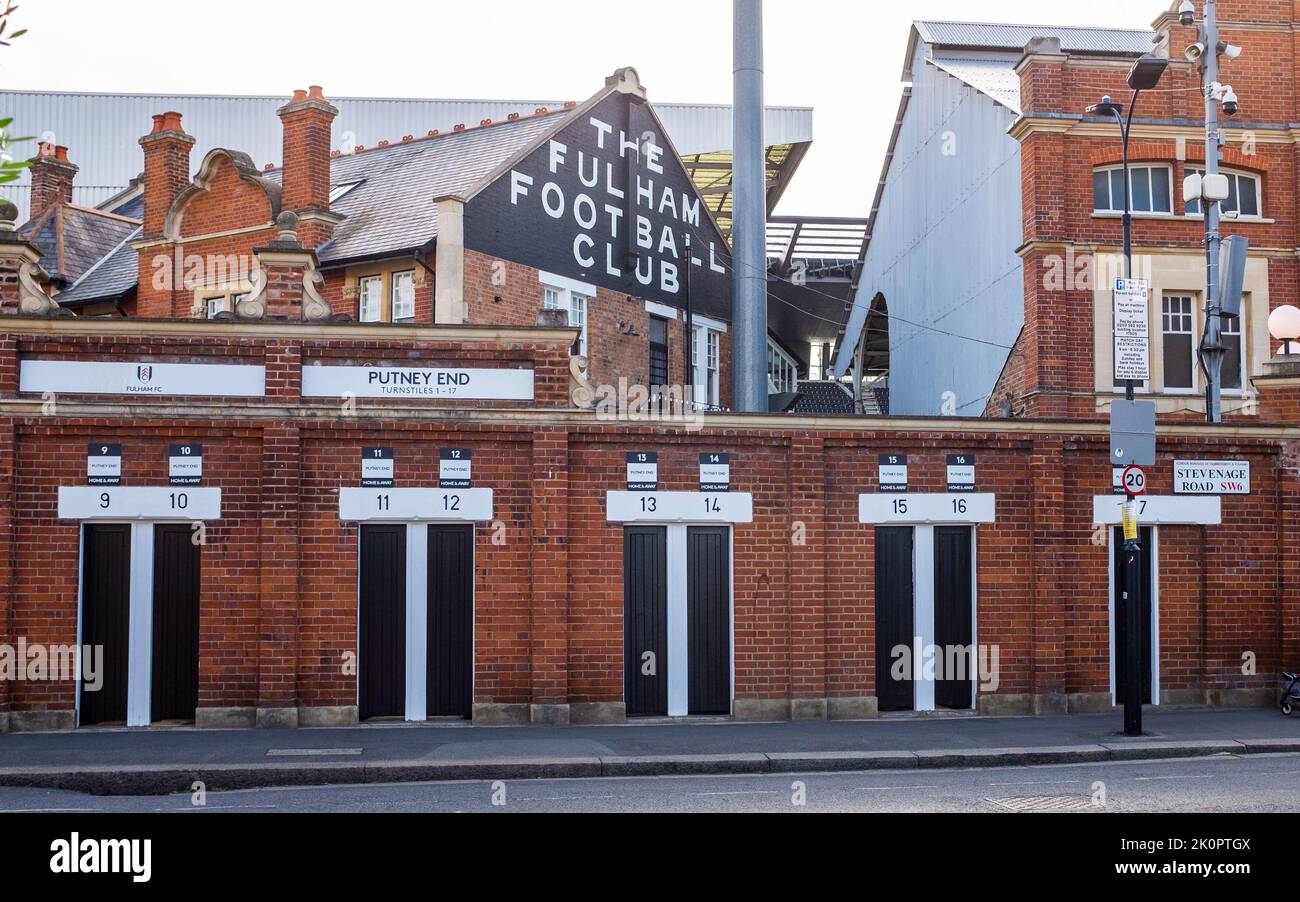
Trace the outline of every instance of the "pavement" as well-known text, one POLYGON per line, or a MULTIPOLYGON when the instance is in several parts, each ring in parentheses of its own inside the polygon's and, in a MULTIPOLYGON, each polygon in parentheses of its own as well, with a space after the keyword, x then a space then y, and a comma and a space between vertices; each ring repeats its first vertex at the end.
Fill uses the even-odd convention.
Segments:
POLYGON ((0 814, 285 813, 766 813, 839 813, 1138 814, 1142 813, 1231 814, 1292 813, 1300 810, 1300 755, 1220 755, 1207 758, 1094 763, 1035 767, 746 775, 601 778, 572 780, 476 781, 269 788, 162 796, 93 796, 56 790, 0 788, 0 814))
POLYGON ((100 795, 143 796, 188 792, 196 781, 213 791, 284 787, 442 782, 446 781, 781 774, 1033 766, 1300 752, 1300 719, 1285 719, 1274 709, 1227 710, 1183 709, 1147 712, 1143 738, 1124 738, 1119 714, 1044 718, 998 718, 967 716, 889 717, 863 722, 748 724, 719 721, 568 727, 478 727, 465 724, 365 725, 351 728, 286 731, 199 731, 183 728, 81 730, 73 733, 0 734, 0 787, 64 790, 100 795))

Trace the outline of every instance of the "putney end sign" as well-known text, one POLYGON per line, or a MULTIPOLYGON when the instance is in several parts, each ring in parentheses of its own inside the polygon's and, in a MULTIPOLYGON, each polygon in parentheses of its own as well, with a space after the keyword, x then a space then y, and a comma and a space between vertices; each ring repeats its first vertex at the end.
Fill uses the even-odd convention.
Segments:
POLYGON ((534 401, 534 370, 525 369, 398 368, 394 367, 305 366, 302 373, 302 393, 303 397, 334 398, 350 396, 361 398, 534 401))

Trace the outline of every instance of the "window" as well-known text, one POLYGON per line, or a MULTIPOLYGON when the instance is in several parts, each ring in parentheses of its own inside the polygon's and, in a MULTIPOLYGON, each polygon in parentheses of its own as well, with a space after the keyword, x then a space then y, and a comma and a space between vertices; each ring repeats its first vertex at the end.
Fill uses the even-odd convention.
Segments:
POLYGON ((708 404, 713 408, 720 407, 720 399, 718 395, 718 390, 720 379, 720 334, 710 330, 707 334, 706 365, 706 384, 709 390, 708 404))
POLYGON ((662 318, 652 316, 650 320, 649 335, 649 382, 652 390, 667 386, 669 381, 669 371, 668 321, 662 318))
MULTIPOLYGON (((1131 208, 1134 213, 1172 213, 1172 168, 1166 165, 1139 165, 1130 167, 1131 199, 1131 208)), ((1118 166, 1094 170, 1094 210, 1100 212, 1124 212, 1125 206, 1123 168, 1118 166)))
POLYGON ((361 278, 358 286, 359 308, 359 321, 365 323, 381 322, 381 301, 382 279, 379 275, 361 278))
POLYGON ((1221 325, 1221 340, 1227 350, 1222 369, 1222 390, 1227 391, 1241 391, 1243 387, 1244 372, 1242 338, 1242 322, 1240 318, 1230 318, 1224 317, 1220 319, 1221 325))
MULTIPOLYGON (((1221 213, 1257 217, 1262 215, 1262 198, 1260 177, 1251 174, 1222 170, 1222 174, 1227 177, 1229 185, 1229 197, 1221 205, 1221 213)), ((1185 213, 1190 216, 1204 215, 1200 199, 1186 204, 1185 213)), ((1198 174, 1204 176, 1204 170, 1187 168, 1187 175, 1198 174)))
POLYGON ((797 391, 798 385, 798 369, 796 364, 785 352, 769 339, 768 346, 768 359, 769 393, 774 394, 785 394, 797 391))
POLYGON ((583 357, 587 356, 587 326, 588 304, 592 297, 573 288, 564 288, 544 285, 544 308, 563 310, 567 312, 569 326, 581 329, 578 354, 583 357))
POLYGON ((1164 386, 1167 391, 1194 391, 1196 387, 1196 348, 1194 302, 1192 296, 1172 295, 1163 298, 1163 342, 1164 386))
POLYGON ((207 318, 212 319, 223 313, 233 313, 238 303, 249 297, 247 293, 227 293, 223 294, 210 296, 204 299, 207 318))
POLYGON ((349 193, 364 182, 363 179, 330 187, 329 203, 333 204, 349 193))
POLYGON ((415 317, 415 300, 414 271, 393 273, 392 278, 391 301, 392 318, 393 322, 412 322, 415 317))

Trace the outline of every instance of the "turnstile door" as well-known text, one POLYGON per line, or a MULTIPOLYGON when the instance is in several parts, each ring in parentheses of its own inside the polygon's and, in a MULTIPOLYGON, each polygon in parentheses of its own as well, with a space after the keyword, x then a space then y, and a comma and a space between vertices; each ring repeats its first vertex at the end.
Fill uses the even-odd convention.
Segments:
POLYGON ((200 548, 194 541, 194 531, 190 525, 159 525, 154 528, 152 682, 151 719, 155 721, 194 721, 198 700, 200 591, 200 548))
POLYGON ((876 691, 880 711, 914 710, 915 704, 913 655, 914 639, 914 530, 910 527, 878 527, 876 531, 875 573, 876 653, 876 691), (907 652, 900 658, 896 653, 903 649, 907 652))
POLYGON ((359 591, 359 622, 358 700, 359 716, 362 720, 405 716, 406 644, 406 525, 368 525, 361 527, 359 591))
POLYGON ((974 683, 976 678, 977 655, 973 645, 974 636, 972 578, 972 556, 973 534, 970 527, 936 527, 934 531, 934 598, 936 661, 935 704, 940 708, 967 710, 974 706, 974 683))
POLYGON ((625 603, 624 631, 625 693, 626 714, 630 716, 668 716, 667 567, 667 529, 663 527, 627 527, 625 534, 624 573, 625 603))
POLYGON ((131 527, 127 525, 86 525, 84 529, 82 579, 82 646, 101 647, 102 683, 97 691, 83 681, 80 696, 80 725, 85 726, 110 723, 124 723, 127 719, 128 695, 131 546, 131 527))
POLYGON ((472 717, 473 649, 474 526, 470 525, 429 526, 428 544, 427 691, 427 712, 429 717, 472 717))
POLYGON ((725 527, 691 527, 687 532, 688 695, 690 716, 729 715, 731 711, 731 691, 730 530, 725 527))
MULTIPOLYGON (((1141 610, 1142 631, 1140 639, 1141 657, 1141 674, 1144 704, 1152 704, 1152 638, 1153 608, 1152 589, 1154 572, 1152 551, 1154 534, 1151 528, 1143 528, 1140 533, 1141 549, 1140 555, 1141 581, 1137 595, 1141 610)), ((1114 648, 1117 704, 1124 705, 1128 676, 1127 659, 1127 617, 1121 587, 1125 563, 1123 531, 1116 530, 1114 538, 1114 648)))

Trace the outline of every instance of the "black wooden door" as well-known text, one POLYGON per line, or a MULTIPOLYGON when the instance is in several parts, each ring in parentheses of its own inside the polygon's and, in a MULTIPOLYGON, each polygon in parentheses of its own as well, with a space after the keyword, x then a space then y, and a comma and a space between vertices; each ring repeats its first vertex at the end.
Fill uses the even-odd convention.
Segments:
POLYGON ((474 526, 470 525, 429 526, 428 546, 427 689, 427 712, 430 717, 470 717, 472 713, 473 651, 474 526))
POLYGON ((973 707, 975 671, 977 660, 973 644, 972 545, 973 535, 971 527, 936 527, 934 531, 934 567, 935 643, 941 656, 936 662, 935 707, 965 710, 973 707))
MULTIPOLYGON (((1142 668, 1143 704, 1152 704, 1152 643, 1153 603, 1152 590, 1154 573, 1152 553, 1154 534, 1151 528, 1142 528, 1141 533, 1141 549, 1140 558, 1141 572, 1140 595, 1142 631, 1140 641, 1142 668)), ((1116 699, 1119 705, 1124 704, 1128 676, 1127 657, 1127 616, 1123 601, 1121 585, 1125 565, 1123 531, 1116 529, 1113 543, 1114 551, 1114 656, 1116 683, 1116 699)))
POLYGON ((80 724, 84 726, 96 724, 126 722, 127 715, 129 652, 131 527, 127 525, 87 525, 84 530, 82 586, 82 645, 100 648, 102 683, 97 691, 83 681, 80 699, 80 724))
POLYGON ((361 527, 359 598, 360 633, 359 650, 359 715, 361 719, 405 716, 406 566, 406 526, 373 525, 361 527))
POLYGON ((625 668, 625 703, 628 716, 666 716, 668 712, 667 581, 667 530, 663 527, 627 527, 625 535, 624 582, 625 590, 624 652, 625 668))
POLYGON ((725 527, 692 527, 687 530, 688 690, 690 716, 731 714, 730 605, 730 530, 725 527))
POLYGON ((198 703, 199 620, 200 614, 200 547, 193 542, 194 532, 189 525, 157 525, 154 530, 152 679, 152 721, 193 721, 198 703))
POLYGON ((910 527, 879 527, 876 531, 876 690, 880 711, 912 710, 915 706, 912 653, 914 642, 914 530, 910 527), (907 649, 906 656, 896 660, 895 651, 901 648, 907 649))

